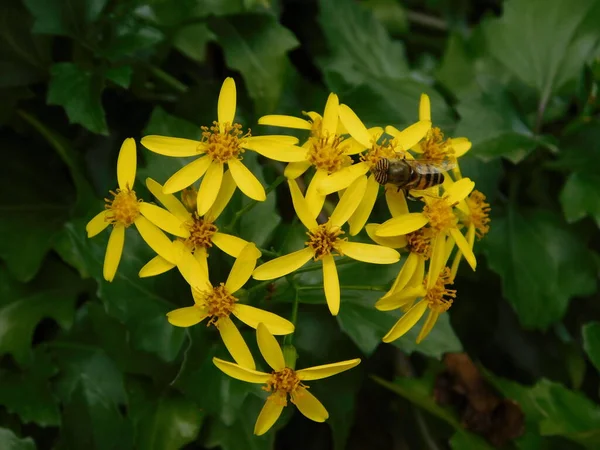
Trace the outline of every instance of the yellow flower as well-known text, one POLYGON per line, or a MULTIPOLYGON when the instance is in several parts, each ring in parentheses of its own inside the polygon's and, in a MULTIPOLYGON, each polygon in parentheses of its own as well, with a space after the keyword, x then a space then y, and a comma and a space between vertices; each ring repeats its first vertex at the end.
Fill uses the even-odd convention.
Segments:
POLYGON ((433 247, 429 273, 439 273, 442 267, 441 262, 447 252, 451 251, 451 246, 456 244, 474 271, 476 267, 476 260, 471 247, 459 229, 458 218, 454 211, 454 207, 468 196, 474 187, 474 183, 468 178, 463 178, 455 183, 447 184, 443 197, 424 197, 425 205, 422 213, 406 213, 398 215, 381 224, 375 231, 375 235, 381 237, 388 237, 406 235, 420 229, 428 224, 433 233, 433 247), (449 241, 450 249, 447 248, 445 236, 449 234, 453 239, 449 241))
POLYGON ((86 226, 88 239, 98 234, 111 224, 113 225, 106 251, 103 269, 103 276, 109 282, 114 279, 121 257, 124 245, 125 229, 134 224, 145 242, 158 254, 168 261, 175 261, 175 256, 171 241, 158 227, 162 228, 169 232, 173 231, 171 226, 174 219, 170 213, 155 205, 145 203, 138 199, 133 188, 136 172, 136 145, 133 138, 127 138, 123 143, 120 150, 117 163, 117 177, 119 189, 110 192, 112 199, 105 199, 105 209, 90 220, 86 226))
POLYGON ((394 139, 380 141, 384 131, 378 127, 367 129, 358 116, 346 105, 342 104, 339 108, 340 120, 349 133, 367 152, 361 155, 360 162, 344 168, 322 180, 319 186, 320 193, 327 195, 345 189, 356 180, 362 177, 366 178, 367 172, 372 171, 368 178, 366 188, 356 211, 349 220, 350 229, 349 234, 353 236, 359 233, 364 226, 370 215, 375 203, 379 189, 379 184, 376 180, 373 171, 380 159, 413 158, 406 151, 417 144, 426 134, 431 126, 431 121, 419 121, 398 133, 394 139))
MULTIPOLYGON (((296 179, 312 166, 317 169, 307 189, 306 198, 312 218, 316 218, 322 209, 326 195, 319 191, 320 183, 331 174, 339 171, 343 168, 352 164, 351 155, 359 153, 365 148, 352 139, 345 139, 346 131, 339 120, 339 100, 337 94, 331 93, 328 98, 324 111, 323 116, 313 112, 307 113, 311 121, 291 116, 279 115, 270 115, 261 117, 258 122, 260 124, 310 130, 310 136, 303 146, 305 150, 305 157, 301 160, 289 163, 285 170, 285 174, 288 179, 296 179)), ((362 197, 362 193, 353 199, 358 204, 362 197)))
POLYGON ((255 369, 255 363, 247 346, 236 326, 230 318, 231 313, 241 321, 254 329, 263 322, 272 334, 285 335, 294 332, 294 325, 289 321, 273 313, 248 305, 239 303, 234 294, 241 289, 250 277, 256 265, 258 251, 254 243, 248 243, 239 254, 226 281, 217 286, 213 286, 207 281, 206 285, 199 289, 191 288, 195 304, 189 307, 180 308, 166 314, 171 325, 182 327, 190 327, 209 317, 208 325, 214 324, 217 328, 225 345, 236 362, 241 365, 251 369, 255 369))
POLYGON ((407 289, 402 293, 379 300, 375 307, 381 310, 389 310, 399 308, 412 303, 419 297, 423 297, 420 301, 410 307, 383 338, 382 340, 387 343, 395 341, 402 336, 414 326, 421 318, 427 309, 429 309, 429 314, 423 325, 417 338, 416 342, 419 343, 429 334, 436 322, 440 314, 447 311, 451 306, 456 296, 456 290, 448 289, 447 285, 453 284, 453 279, 450 274, 450 270, 447 266, 439 275, 431 287, 426 288, 428 280, 424 280, 422 286, 418 286, 407 289))
POLYGON ((355 210, 357 206, 353 199, 357 191, 364 190, 365 179, 362 186, 358 183, 354 183, 345 191, 327 223, 318 225, 312 214, 295 181, 289 179, 289 183, 293 203, 298 216, 308 231, 309 238, 305 248, 287 255, 273 259, 257 268, 252 275, 256 280, 267 280, 282 277, 296 270, 301 267, 312 258, 316 261, 322 261, 323 267, 323 280, 326 300, 332 315, 338 315, 340 304, 340 289, 334 254, 346 255, 356 260, 379 264, 391 264, 399 261, 399 253, 395 250, 377 245, 350 242, 339 237, 344 233, 341 228, 355 210))
POLYGON ((263 389, 270 393, 257 419, 254 430, 254 434, 261 435, 267 432, 274 424, 280 416, 289 398, 303 415, 316 422, 323 422, 328 419, 329 415, 322 403, 311 393, 303 382, 326 378, 343 372, 357 366, 360 362, 359 358, 294 371, 294 364, 287 364, 282 351, 277 341, 262 323, 257 326, 257 340, 260 351, 264 359, 273 370, 271 373, 257 371, 217 358, 213 358, 213 363, 223 372, 233 378, 250 383, 265 384, 263 389))
MULTIPOLYGON (((236 186, 228 170, 224 175, 223 182, 214 204, 203 217, 199 217, 195 210, 191 212, 172 194, 163 194, 163 186, 151 178, 146 179, 146 184, 149 190, 167 209, 173 216, 173 223, 170 232, 180 238, 173 242, 176 261, 168 261, 159 255, 148 262, 140 271, 139 276, 143 277, 154 276, 165 272, 176 266, 191 286, 198 288, 208 280, 207 251, 214 244, 226 253, 237 258, 248 242, 238 237, 220 232, 214 222, 219 216, 229 201, 235 190, 236 186)), ((262 254, 257 250, 256 259, 262 254)))
POLYGON ((243 134, 242 126, 234 121, 236 109, 236 88, 233 78, 226 78, 222 86, 218 102, 218 120, 210 128, 202 127, 203 132, 201 141, 152 135, 144 137, 141 142, 148 149, 159 154, 174 157, 201 156, 185 166, 168 179, 164 186, 164 193, 173 193, 188 187, 204 175, 197 197, 197 211, 200 216, 205 214, 214 202, 222 182, 224 169, 222 165, 227 164, 234 181, 244 194, 257 201, 264 201, 266 197, 265 190, 259 181, 241 161, 243 152, 248 149, 272 159, 287 162, 304 160, 305 150, 294 145, 298 140, 290 136, 251 136, 250 133, 243 134))
MULTIPOLYGON (((421 158, 433 161, 455 160, 468 152, 472 145, 470 141, 464 137, 444 139, 444 135, 438 127, 431 127, 424 140, 413 146, 412 150, 421 154, 421 158)), ((430 98, 425 94, 421 95, 419 110, 419 121, 431 121, 431 115, 430 98)), ((397 136, 400 132, 393 127, 388 126, 385 131, 392 136, 397 136)))

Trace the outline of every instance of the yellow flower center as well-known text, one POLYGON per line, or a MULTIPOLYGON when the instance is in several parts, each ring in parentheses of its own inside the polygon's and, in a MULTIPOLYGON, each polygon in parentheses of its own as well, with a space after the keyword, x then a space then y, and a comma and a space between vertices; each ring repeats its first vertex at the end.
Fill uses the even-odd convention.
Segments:
MULTIPOLYGON (((451 285, 453 282, 450 269, 447 266, 441 273, 433 286, 429 289, 427 291, 425 298, 428 303, 428 307, 434 311, 439 313, 446 312, 451 306, 456 296, 456 290, 446 288, 446 285, 451 285)), ((424 286, 427 286, 427 276, 424 281, 424 286)))
POLYGON ((202 136, 201 141, 206 148, 205 152, 214 162, 224 163, 232 159, 239 159, 240 154, 245 151, 241 146, 243 139, 251 135, 249 130, 244 136, 241 129, 241 125, 236 123, 232 125, 228 123, 224 124, 224 132, 220 131, 219 123, 213 122, 211 128, 202 126, 202 136))
POLYGON ((444 135, 438 127, 432 127, 428 132, 424 140, 421 145, 423 152, 422 158, 424 159, 436 161, 441 161, 454 158, 454 151, 449 141, 444 139, 444 135))
POLYGON ((486 196, 482 193, 480 191, 474 190, 466 200, 470 213, 469 215, 465 217, 464 222, 468 227, 471 223, 475 226, 477 238, 481 239, 484 235, 488 233, 490 220, 489 213, 491 209, 489 203, 485 202, 486 196))
POLYGON ((128 188, 123 190, 119 189, 115 191, 109 191, 113 198, 113 199, 105 198, 105 207, 109 212, 106 217, 108 221, 114 225, 118 223, 128 227, 140 216, 139 204, 142 200, 138 200, 135 191, 128 188))
POLYGON ((424 260, 428 260, 431 255, 431 229, 427 227, 422 228, 406 235, 407 243, 408 248, 411 253, 415 253, 424 258, 424 260))
POLYGON ((229 316, 233 310, 238 299, 229 292, 223 282, 219 286, 213 287, 209 290, 200 292, 203 298, 200 302, 201 306, 205 307, 208 313, 211 318, 206 326, 213 324, 220 318, 229 316))
POLYGON ((397 146, 394 140, 390 140, 384 139, 381 144, 373 143, 373 146, 365 153, 360 156, 360 161, 367 162, 371 171, 373 171, 377 164, 381 159, 388 159, 403 158, 403 152, 397 152, 393 150, 397 146))
POLYGON ((181 199, 182 203, 188 212, 192 213, 197 210, 197 190, 193 185, 183 189, 181 193, 181 199))
POLYGON ((317 228, 307 232, 309 239, 305 244, 313 250, 314 254, 314 260, 317 261, 336 251, 341 254, 337 248, 337 247, 342 240, 338 237, 345 233, 338 227, 331 227, 330 223, 320 224, 317 228))
POLYGON ((309 138, 309 145, 308 149, 307 160, 318 169, 326 171, 328 173, 333 173, 351 164, 353 160, 346 153, 348 145, 344 143, 344 139, 338 135, 329 136, 325 136, 321 134, 315 134, 309 138))
POLYGON ((452 208, 444 198, 435 198, 432 200, 428 200, 426 205, 423 210, 423 214, 428 218, 431 229, 438 233, 456 227, 457 222, 457 218, 454 213, 452 208))
POLYGON ((212 247, 212 237, 218 230, 217 226, 212 223, 211 221, 204 218, 201 218, 195 213, 192 221, 186 223, 191 235, 185 240, 185 243, 190 249, 194 250, 202 248, 208 248, 212 247))
POLYGON ((268 392, 274 392, 269 398, 272 401, 276 401, 279 405, 286 406, 287 404, 287 395, 294 393, 295 390, 300 387, 305 387, 301 382, 294 370, 287 368, 277 371, 273 371, 266 385, 261 388, 268 392))

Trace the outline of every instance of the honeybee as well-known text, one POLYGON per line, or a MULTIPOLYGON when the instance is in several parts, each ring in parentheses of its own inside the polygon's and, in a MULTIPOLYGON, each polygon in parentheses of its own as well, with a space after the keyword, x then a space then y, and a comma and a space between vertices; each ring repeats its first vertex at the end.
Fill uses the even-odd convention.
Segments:
POLYGON ((444 183, 444 176, 443 172, 451 169, 456 166, 456 161, 446 160, 441 161, 431 160, 412 160, 401 158, 396 158, 392 159, 382 158, 377 163, 373 172, 376 181, 381 185, 390 184, 397 186, 399 191, 401 189, 407 194, 409 190, 423 190, 444 183))

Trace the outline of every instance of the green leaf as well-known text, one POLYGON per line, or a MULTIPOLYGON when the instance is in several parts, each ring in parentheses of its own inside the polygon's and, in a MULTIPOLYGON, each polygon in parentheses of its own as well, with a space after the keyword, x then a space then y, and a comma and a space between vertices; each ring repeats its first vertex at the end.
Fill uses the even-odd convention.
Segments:
POLYGON ((176 269, 160 277, 139 278, 138 273, 142 266, 155 256, 133 228, 127 230, 124 251, 116 276, 112 283, 106 282, 102 275, 102 269, 107 240, 110 230, 106 230, 98 236, 88 240, 85 234, 85 220, 78 220, 66 224, 65 238, 69 242, 76 260, 80 262, 79 272, 90 274, 99 285, 98 295, 103 302, 108 313, 126 325, 130 331, 129 337, 134 348, 156 354, 165 361, 172 361, 177 357, 185 337, 184 330, 170 325, 166 318, 166 313, 176 307, 171 300, 191 299, 191 292, 176 269))
POLYGON ((460 431, 453 435, 450 441, 450 445, 452 449, 457 450, 491 450, 492 447, 485 440, 480 437, 470 433, 460 431))
POLYGON ((560 384, 542 378, 534 387, 523 386, 511 381, 502 379, 496 377, 488 376, 505 397, 513 399, 521 405, 528 421, 538 422, 538 431, 543 436, 561 436, 579 443, 589 448, 597 448, 600 443, 600 407, 580 393, 568 390, 560 384))
POLYGON ((536 0, 526 1, 510 0, 505 3, 503 16, 498 19, 491 19, 483 28, 489 52, 525 83, 537 89, 542 107, 546 105, 548 99, 566 84, 577 76, 600 38, 600 33, 596 24, 600 21, 600 4, 592 0, 536 0))
POLYGON ((133 434, 131 425, 121 412, 121 408, 126 407, 128 402, 122 375, 102 349, 68 342, 62 343, 58 342, 52 346, 52 352, 61 370, 56 390, 64 405, 63 414, 63 426, 61 430, 61 441, 68 449, 81 447, 99 449, 124 449, 131 448, 133 434))
POLYGON ((461 34, 456 33, 452 33, 448 39, 442 60, 436 72, 436 79, 458 97, 467 91, 473 86, 475 73, 475 68, 471 57, 468 51, 465 39, 461 34))
POLYGON ((6 193, 0 201, 0 235, 5 236, 0 241, 0 256, 6 263, 11 274, 20 281, 30 281, 38 271, 45 256, 52 246, 59 232, 66 220, 73 201, 72 188, 62 173, 63 165, 53 153, 46 148, 33 145, 23 145, 22 141, 16 139, 4 138, 0 142, 6 156, 0 168, 0 190, 6 193))
POLYGON ((32 32, 42 34, 52 34, 59 35, 84 37, 89 31, 88 25, 96 21, 100 16, 108 0, 88 0, 84 1, 76 0, 24 0, 25 5, 36 19, 32 32))
POLYGON ((178 29, 173 42, 174 47, 188 57, 199 62, 204 62, 206 55, 206 47, 208 43, 214 41, 216 38, 215 34, 210 30, 206 24, 202 23, 196 23, 178 29))
POLYGON ((133 73, 133 68, 130 66, 119 66, 107 70, 105 73, 106 78, 112 81, 116 84, 125 89, 129 87, 133 73))
POLYGON ((63 263, 48 263, 31 284, 24 285, 11 280, 6 270, 0 271, 0 321, 3 325, 0 329, 0 354, 10 353, 20 366, 28 366, 33 363, 33 354, 31 347, 34 329, 43 318, 52 318, 64 329, 70 328, 74 313, 74 304, 81 290, 81 281, 63 263))
POLYGON ((129 388, 131 401, 130 414, 135 424, 136 430, 136 449, 145 450, 177 450, 194 441, 198 436, 205 414, 190 400, 175 394, 165 394, 161 395, 148 389, 135 389, 129 388))
POLYGON ((501 276, 504 295, 514 308, 522 325, 526 328, 545 329, 562 318, 572 297, 591 294, 595 289, 596 284, 592 256, 585 244, 554 215, 548 211, 538 210, 520 212, 510 206, 507 216, 492 218, 491 230, 484 243, 484 251, 491 269, 501 276))
POLYGON ((7 450, 35 450, 36 448, 35 442, 29 437, 21 439, 15 435, 13 431, 9 429, 5 428, 0 428, 0 448, 7 450))
MULTIPOLYGON (((254 427, 256 419, 265 401, 254 396, 248 396, 237 412, 237 419, 232 425, 227 425, 220 421, 214 422, 210 428, 204 445, 209 448, 213 448, 219 446, 223 450, 236 450, 240 449, 251 450, 269 450, 273 448, 275 434, 273 429, 260 437, 253 434, 254 427)), ((288 407, 293 406, 290 401, 288 407)))
POLYGON ((30 367, 20 372, 4 370, 0 371, 0 403, 10 412, 18 415, 23 423, 35 423, 43 427, 58 426, 62 423, 57 399, 52 391, 49 379, 56 374, 57 369, 44 351, 38 350, 35 354, 34 361, 30 367))
POLYGON ((582 329, 583 339, 584 340, 583 345, 586 353, 588 357, 596 369, 600 372, 600 322, 591 322, 584 325, 582 329))
POLYGON ((340 0, 321 0, 319 19, 331 56, 318 61, 324 73, 327 86, 334 92, 345 93, 343 99, 368 125, 390 124, 400 126, 415 122, 418 118, 418 108, 420 95, 424 92, 431 96, 433 121, 437 124, 448 124, 452 121, 446 103, 438 93, 419 79, 411 76, 406 60, 402 43, 391 39, 382 24, 376 20, 372 13, 359 3, 340 0))
POLYGON ((64 107, 71 123, 78 123, 94 133, 101 134, 109 134, 101 101, 101 95, 104 88, 104 78, 100 75, 71 63, 57 63, 52 66, 51 73, 51 78, 48 91, 47 103, 64 107))
POLYGON ((600 202, 597 201, 600 196, 600 175, 596 174, 572 173, 568 178, 560 194, 560 199, 565 217, 569 223, 575 222, 589 215, 593 218, 600 228, 600 202))
POLYGON ((473 147, 469 153, 484 160, 488 160, 500 157, 504 157, 516 164, 527 156, 533 149, 539 145, 539 140, 521 119, 514 105, 500 84, 485 90, 477 91, 468 96, 463 96, 457 108, 459 114, 461 118, 454 133, 455 136, 466 136, 471 140, 473 147))
POLYGON ((277 105, 281 96, 285 80, 285 72, 289 65, 286 52, 300 45, 294 35, 286 28, 279 24, 274 16, 261 14, 245 14, 214 18, 209 23, 210 29, 215 35, 224 52, 227 65, 241 72, 250 95, 254 101, 257 114, 262 115, 273 111, 277 105))

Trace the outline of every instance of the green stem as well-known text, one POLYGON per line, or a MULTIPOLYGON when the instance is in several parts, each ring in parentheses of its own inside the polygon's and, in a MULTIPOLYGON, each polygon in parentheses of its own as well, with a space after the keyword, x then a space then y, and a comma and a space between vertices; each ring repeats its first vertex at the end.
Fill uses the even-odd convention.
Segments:
MULTIPOLYGON (((290 276, 288 279, 295 291, 295 295, 293 304, 291 317, 291 321, 294 325, 296 327, 299 299, 299 288, 291 278, 290 276)), ((292 345, 294 332, 289 334, 285 336, 284 341, 284 346, 288 345, 292 345)))
POLYGON ((172 88, 179 93, 183 94, 188 91, 188 87, 184 84, 171 75, 164 71, 158 67, 150 64, 147 67, 150 72, 157 78, 172 88))
MULTIPOLYGON (((259 202, 255 200, 252 200, 234 214, 235 215, 230 224, 225 227, 225 229, 231 232, 238 221, 243 215, 247 213, 255 207, 259 202)), ((280 175, 266 190, 266 196, 271 192, 284 181, 285 181, 286 177, 284 175, 280 175)))
MULTIPOLYGON (((386 292, 390 289, 385 286, 379 286, 357 285, 340 285, 340 289, 351 290, 377 291, 386 292)), ((320 290, 324 289, 324 285, 311 285, 309 286, 300 286, 296 289, 301 290, 320 290)))
MULTIPOLYGON (((293 273, 295 274, 309 272, 319 270, 323 267, 321 263, 315 263, 308 266, 298 269, 293 273)), ((337 267, 348 264, 356 262, 357 261, 349 258, 347 259, 341 259, 335 262, 336 266, 337 267)))
POLYGON ((280 253, 270 250, 258 247, 259 251, 265 256, 267 256, 271 258, 276 258, 282 255, 278 254, 280 253))
POLYGON ((251 287, 252 288, 247 289, 248 294, 255 292, 264 288, 276 282, 278 280, 276 279, 272 279, 274 280, 270 280, 264 281, 251 287))

